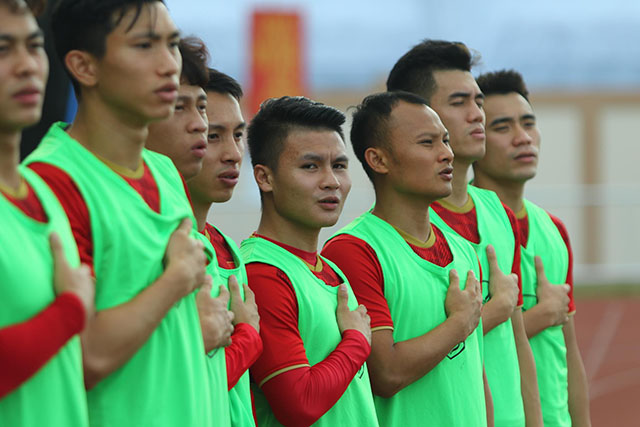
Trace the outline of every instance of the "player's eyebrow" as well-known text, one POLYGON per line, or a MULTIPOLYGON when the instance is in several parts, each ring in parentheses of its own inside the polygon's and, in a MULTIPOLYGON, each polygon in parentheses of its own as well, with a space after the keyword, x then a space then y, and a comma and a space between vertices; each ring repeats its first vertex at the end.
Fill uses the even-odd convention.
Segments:
MULTIPOLYGON (((155 41, 163 39, 163 35, 160 34, 152 30, 149 30, 137 33, 130 36, 134 39, 151 39, 155 41)), ((180 38, 180 31, 176 30, 172 32, 166 38, 170 39, 180 38)))
MULTIPOLYGON (((27 40, 32 40, 32 39, 44 37, 44 32, 40 29, 39 29, 27 35, 27 40)), ((0 41, 11 42, 16 42, 14 41, 18 38, 11 34, 6 34, 0 33, 0 41)))
MULTIPOLYGON (((228 127, 223 124, 210 123, 209 126, 209 131, 216 130, 223 130, 227 128, 228 127)), ((238 130, 246 128, 246 122, 242 122, 235 127, 234 130, 238 130)))
POLYGON ((536 120, 536 116, 533 114, 525 114, 520 117, 521 120, 536 120))
POLYGON ((499 117, 491 121, 492 122, 488 125, 490 126, 494 126, 505 123, 514 123, 515 121, 516 120, 512 117, 508 116, 509 117, 499 117))
POLYGON ((348 156, 344 155, 338 155, 334 161, 334 162, 339 163, 348 163, 349 161, 348 156))

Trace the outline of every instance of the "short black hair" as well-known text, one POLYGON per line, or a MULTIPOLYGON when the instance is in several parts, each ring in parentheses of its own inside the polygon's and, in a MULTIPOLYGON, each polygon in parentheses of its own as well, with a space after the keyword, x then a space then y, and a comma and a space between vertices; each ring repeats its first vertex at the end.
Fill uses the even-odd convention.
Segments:
POLYGON ((0 0, 0 6, 7 7, 11 13, 23 13, 28 10, 35 16, 39 16, 43 12, 46 7, 46 0, 0 0))
POLYGON ((205 89, 209 80, 209 74, 207 64, 209 60, 209 53, 206 46, 202 40, 196 37, 191 36, 181 38, 179 42, 179 51, 182 57, 182 67, 180 79, 190 85, 199 86, 205 89))
POLYGON ((365 152, 368 148, 375 147, 384 147, 391 151, 392 147, 388 144, 389 130, 389 119, 393 110, 401 101, 411 104, 428 106, 427 101, 421 97, 412 93, 401 91, 393 91, 373 94, 365 97, 361 104, 356 107, 352 117, 352 122, 350 136, 351 143, 355 154, 369 178, 373 183, 374 173, 368 164, 365 158, 365 152))
POLYGON ((232 77, 213 68, 209 68, 209 79, 205 89, 206 92, 215 92, 223 95, 228 94, 235 98, 238 102, 243 96, 243 90, 239 83, 232 77))
MULTIPOLYGON (((76 49, 88 52, 98 58, 102 57, 106 50, 106 38, 120 23, 126 14, 132 7, 135 11, 135 15, 129 29, 136 23, 142 11, 143 6, 148 3, 160 2, 164 4, 164 0, 59 0, 52 12, 51 26, 56 52, 62 64, 67 53, 76 49)), ((80 95, 80 85, 67 70, 77 95, 80 95)))
POLYGON ((498 71, 481 74, 476 80, 481 90, 486 96, 495 95, 503 95, 511 93, 518 93, 529 102, 529 93, 521 73, 514 70, 500 70, 498 71))
POLYGON ((260 164, 276 170, 279 157, 282 152, 284 143, 290 132, 301 129, 314 130, 327 130, 337 132, 344 142, 344 135, 341 127, 345 121, 345 117, 343 113, 334 108, 301 96, 293 97, 286 96, 279 98, 271 98, 262 103, 258 112, 251 121, 248 130, 247 138, 251 160, 253 166, 260 164))
POLYGON ((447 71, 451 70, 470 71, 472 67, 478 63, 479 55, 471 52, 465 43, 427 39, 416 45, 399 59, 391 70, 386 83, 388 91, 402 90, 420 95, 428 102, 436 89, 435 79, 433 75, 433 71, 447 71))

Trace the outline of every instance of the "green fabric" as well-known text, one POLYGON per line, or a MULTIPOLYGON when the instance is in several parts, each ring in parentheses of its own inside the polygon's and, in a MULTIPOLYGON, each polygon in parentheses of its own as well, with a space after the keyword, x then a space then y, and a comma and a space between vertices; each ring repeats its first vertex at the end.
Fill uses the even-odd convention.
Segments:
MULTIPOLYGON (((484 338, 485 369, 493 400, 495 427, 513 427, 525 425, 524 405, 522 401, 520 371, 511 318, 487 332, 484 338)), ((486 251, 487 245, 491 244, 495 249, 499 266, 503 273, 510 274, 513 265, 515 245, 515 239, 511 223, 502 203, 494 192, 469 185, 468 192, 475 205, 480 243, 471 242, 481 263, 483 280, 483 298, 485 303, 490 299, 489 288, 490 271, 486 251)), ((430 214, 431 221, 442 229, 457 234, 432 208, 430 214)))
MULTIPOLYGON (((455 260, 447 266, 440 267, 419 257, 391 225, 367 211, 337 233, 349 234, 365 241, 375 252, 382 269, 384 284, 384 293, 394 326, 393 337, 395 342, 401 342, 424 335, 446 320, 445 301, 449 283, 449 271, 455 267, 461 278, 461 288, 464 288, 467 271, 472 270, 479 276, 478 260, 473 250, 464 240, 452 235, 446 237, 455 260)), ((374 397, 380 426, 398 427, 417 426, 434 426, 461 427, 486 426, 486 415, 482 365, 482 326, 480 326, 463 342, 454 347, 448 355, 425 376, 404 388, 390 398, 374 397)))
MULTIPOLYGON (((525 206, 527 213, 529 225, 529 237, 526 247, 521 247, 521 269, 523 288, 524 311, 537 304, 537 277, 534 260, 535 255, 541 256, 547 278, 553 284, 562 284, 566 283, 569 256, 567 247, 558 229, 549 216, 544 210, 525 199, 525 206)), ((568 386, 566 352, 566 348, 562 326, 553 326, 542 331, 529 340, 536 364, 538 384, 545 427, 572 426, 568 405, 568 386)))
MULTIPOLYGON (((245 263, 259 262, 275 266, 287 275, 294 288, 298 305, 298 324, 308 360, 311 366, 321 362, 335 349, 342 339, 336 319, 338 288, 327 285, 315 276, 304 262, 295 255, 275 244, 259 237, 252 237, 242 242, 240 250, 245 263)), ((364 363, 340 399, 313 425, 334 427, 339 426, 354 426, 373 427, 378 426, 366 364, 364 363)), ((254 387, 254 395, 257 418, 257 424, 261 427, 280 426, 269 406, 264 395, 258 387, 254 387)), ((349 306, 351 310, 357 308, 358 303, 349 286, 349 306)), ((324 259, 341 277, 348 287, 348 281, 334 264, 324 259)))
MULTIPOLYGON (((53 286, 53 260, 48 240, 49 235, 53 230, 60 236, 67 259, 74 268, 79 264, 77 249, 66 217, 62 208, 51 191, 34 172, 21 168, 21 173, 34 190, 43 206, 48 218, 48 223, 37 222, 28 216, 0 194, 0 216, 2 223, 0 234, 0 298, 2 304, 0 311, 0 328, 25 321, 33 317, 50 305, 56 298, 53 286)), ((0 400, 0 424, 10 426, 38 427, 45 426, 60 427, 88 425, 87 405, 82 372, 80 341, 76 334, 43 367, 24 383, 0 400)))
MULTIPOLYGON (((114 172, 64 131, 64 123, 54 124, 37 149, 27 158, 27 162, 46 162, 61 168, 74 180, 88 208, 94 249, 94 266, 96 281, 96 310, 104 310, 127 302, 153 283, 163 272, 163 257, 170 236, 184 218, 190 218, 195 223, 180 177, 171 160, 159 154, 144 150, 142 155, 157 184, 160 197, 160 213, 154 212, 143 199, 121 176, 114 172)), ((205 359, 202 355, 204 349, 195 300, 195 293, 191 293, 176 303, 141 348, 121 367, 109 375, 88 392, 90 422, 92 426, 207 426, 215 422, 212 413, 216 408, 210 404, 210 393, 205 359)))

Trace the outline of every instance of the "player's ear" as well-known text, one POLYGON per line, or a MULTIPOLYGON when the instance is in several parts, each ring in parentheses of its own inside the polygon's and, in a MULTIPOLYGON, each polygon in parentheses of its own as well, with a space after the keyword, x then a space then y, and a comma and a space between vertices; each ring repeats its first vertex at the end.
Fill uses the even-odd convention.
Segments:
POLYGON ((388 174, 388 164, 389 158, 388 153, 384 150, 378 147, 370 147, 365 150, 364 156, 367 163, 372 170, 377 173, 382 174, 388 174))
POLYGON ((98 81, 97 62, 95 57, 91 54, 87 52, 78 50, 70 50, 64 58, 65 65, 71 75, 83 86, 91 87, 96 85, 98 81))
POLYGON ((255 180, 261 192, 265 193, 273 191, 273 171, 267 166, 259 164, 254 166, 253 172, 255 180))

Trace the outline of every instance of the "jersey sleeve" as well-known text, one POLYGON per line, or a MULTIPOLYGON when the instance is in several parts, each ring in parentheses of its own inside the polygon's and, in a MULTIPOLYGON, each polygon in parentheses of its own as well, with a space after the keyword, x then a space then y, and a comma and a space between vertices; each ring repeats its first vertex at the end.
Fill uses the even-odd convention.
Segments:
POLYGON ((518 289, 519 289, 517 306, 522 308, 523 302, 522 286, 521 265, 521 250, 520 233, 517 219, 513 211, 507 206, 503 202, 503 206, 506 212, 510 222, 514 236, 515 245, 514 252, 514 256, 511 273, 516 274, 518 278, 518 289))
POLYGON ((569 294, 569 313, 574 314, 576 310, 576 307, 574 299, 573 267, 573 255, 569 237, 568 232, 563 222, 558 218, 550 214, 548 214, 558 229, 567 248, 568 254, 568 269, 567 273, 566 282, 570 287, 569 294))
POLYGON ((371 325, 372 331, 383 329, 393 329, 393 323, 384 293, 384 280, 381 266, 374 250, 363 240, 347 234, 337 236, 327 242, 322 251, 322 255, 335 263, 346 276, 359 303, 364 304, 371 319, 371 325))
POLYGON ((56 354, 72 337, 83 329, 85 318, 85 310, 79 298, 72 293, 66 292, 61 294, 45 309, 29 320, 0 329, 0 399, 14 390, 30 378, 56 354))
POLYGON ((225 348, 225 358, 227 370, 228 390, 231 390, 237 383, 242 376, 257 359, 263 350, 262 341, 257 331, 250 325, 246 323, 240 323, 235 326, 232 336, 232 344, 225 348))
POLYGON ((260 334, 263 344, 263 351, 251 368, 251 374, 257 384, 262 387, 263 383, 282 373, 295 368, 309 366, 304 347, 298 328, 298 306, 294 290, 286 274, 276 267, 261 263, 248 263, 246 268, 249 285, 255 295, 255 299, 260 317, 260 334))
POLYGON ((28 167, 38 174, 48 185, 52 190, 58 199, 68 217, 71 229, 78 248, 80 261, 90 267, 92 276, 95 277, 93 259, 93 244, 89 213, 86 203, 77 186, 70 176, 58 167, 45 163, 39 162, 35 162, 28 165, 28 167))
POLYGON ((332 407, 341 397, 369 355, 371 347, 363 334, 355 330, 346 330, 340 343, 324 360, 311 367, 291 370, 278 375, 264 384, 262 388, 273 412, 280 423, 287 426, 308 426, 314 423, 332 407))

